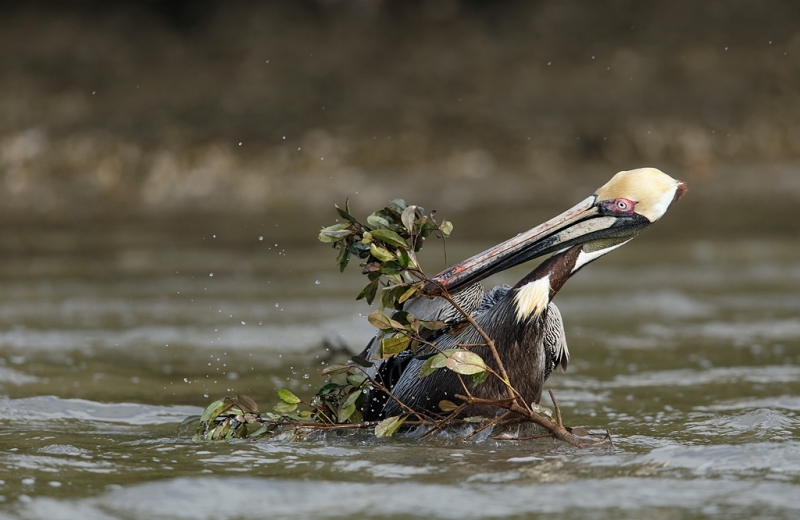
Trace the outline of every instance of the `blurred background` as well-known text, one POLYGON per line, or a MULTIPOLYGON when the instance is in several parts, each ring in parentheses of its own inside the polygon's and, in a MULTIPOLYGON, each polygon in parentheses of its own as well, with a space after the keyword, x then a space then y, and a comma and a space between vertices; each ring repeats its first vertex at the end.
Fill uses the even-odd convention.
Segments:
MULTIPOLYGON (((0 1, 0 446, 0 506, 0 518, 102 517, 197 518, 329 517, 347 495, 347 516, 406 518, 409 493, 422 516, 471 518, 556 512, 560 517, 697 518, 797 518, 800 465, 800 5, 796 0, 540 1, 414 0, 156 1, 0 1), (458 261, 544 221, 590 195, 617 171, 652 165, 688 183, 689 192, 652 230, 576 275, 557 296, 572 356, 568 372, 549 378, 568 424, 614 435, 615 448, 577 453, 552 442, 380 440, 339 436, 296 443, 191 444, 176 435, 176 423, 222 396, 245 393, 269 411, 282 386, 307 399, 321 385, 320 366, 358 352, 374 332, 363 316, 371 310, 355 297, 365 282, 354 262, 340 275, 333 251, 315 239, 348 197, 354 214, 363 218, 396 197, 424 206, 456 225, 447 245, 447 263, 458 261)), ((423 250, 422 264, 430 276, 446 265, 436 239, 423 250)), ((514 283, 526 272, 523 266, 487 281, 514 283)))
POLYGON ((166 214, 319 213, 349 196, 368 209, 398 195, 445 210, 460 211, 497 206, 561 206, 582 198, 617 170, 653 165, 689 182, 694 194, 686 205, 704 206, 703 224, 715 224, 713 213, 747 204, 770 211, 800 202, 800 177, 795 170, 800 153, 800 6, 791 0, 745 1, 584 2, 429 0, 335 0, 258 2, 162 1, 83 2, 0 2, 0 211, 14 219, 166 214))

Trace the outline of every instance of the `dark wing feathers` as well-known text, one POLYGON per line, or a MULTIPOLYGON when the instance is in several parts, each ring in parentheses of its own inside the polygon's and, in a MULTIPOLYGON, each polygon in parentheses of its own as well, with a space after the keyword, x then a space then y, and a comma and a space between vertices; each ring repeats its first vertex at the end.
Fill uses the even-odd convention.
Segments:
MULTIPOLYGON (((456 294, 454 298, 463 309, 471 314, 485 331, 494 338, 512 382, 527 400, 538 402, 543 382, 557 368, 567 369, 569 355, 560 312, 554 304, 550 303, 543 319, 517 325, 514 309, 513 289, 508 286, 499 286, 484 294, 482 287, 477 283, 456 294)), ((438 402, 444 399, 454 400, 453 394, 463 392, 463 386, 457 375, 447 370, 439 370, 425 378, 418 378, 419 370, 424 360, 416 359, 409 350, 384 361, 376 361, 374 368, 367 369, 371 376, 391 390, 394 395, 408 405, 418 410, 438 411, 438 402)), ((460 313, 443 298, 418 298, 407 302, 403 309, 424 320, 441 320, 454 325, 463 321, 460 313)), ((472 326, 460 330, 455 326, 435 332, 429 339, 435 341, 438 349, 454 348, 457 344, 472 344, 484 342, 472 326)), ((365 420, 373 420, 402 413, 404 409, 385 393, 374 390, 363 411, 365 420)), ((473 390, 474 395, 495 398, 503 394, 502 383, 492 378, 473 390)), ((361 355, 367 360, 379 352, 380 345, 376 335, 361 355)), ((490 366, 495 365, 486 347, 472 349, 482 355, 490 366)))

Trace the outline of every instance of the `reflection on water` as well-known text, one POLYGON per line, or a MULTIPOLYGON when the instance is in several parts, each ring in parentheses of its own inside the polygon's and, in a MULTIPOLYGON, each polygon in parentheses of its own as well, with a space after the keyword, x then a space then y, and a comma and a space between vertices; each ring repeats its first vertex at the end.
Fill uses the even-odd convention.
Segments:
MULTIPOLYGON (((362 278, 354 269, 339 275, 329 250, 312 242, 315 228, 284 230, 272 226, 259 221, 148 221, 86 224, 72 228, 34 225, 2 230, 0 268, 0 498, 0 518, 208 518, 400 516, 459 518, 554 513, 573 519, 595 515, 634 518, 657 511, 668 517, 796 517, 800 508, 796 492, 800 477, 800 244, 777 239, 701 241, 655 237, 655 230, 578 274, 558 297, 574 359, 567 374, 555 374, 549 382, 570 425, 612 431, 614 446, 579 451, 549 440, 514 442, 485 439, 459 443, 457 432, 421 444, 412 437, 379 440, 361 433, 329 434, 298 443, 268 442, 194 444, 176 436, 177 423, 218 396, 244 392, 266 405, 280 386, 306 396, 319 384, 319 364, 342 357, 342 345, 356 351, 371 333, 362 316, 367 308, 352 299, 362 278)), ((450 258, 463 258, 489 244, 451 241, 450 258)), ((491 281, 508 283, 523 272, 517 269, 491 281)), ((495 229, 501 239, 517 230, 495 229)))

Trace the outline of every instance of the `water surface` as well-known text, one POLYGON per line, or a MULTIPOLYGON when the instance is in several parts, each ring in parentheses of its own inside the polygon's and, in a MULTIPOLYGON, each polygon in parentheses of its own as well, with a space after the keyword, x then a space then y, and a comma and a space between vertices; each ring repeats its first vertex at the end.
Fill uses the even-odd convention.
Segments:
MULTIPOLYGON (((480 438, 460 443, 461 431, 421 443, 412 435, 380 440, 359 432, 314 436, 303 442, 193 443, 176 435, 176 424, 217 397, 245 392, 267 409, 281 386, 308 397, 319 384, 320 363, 344 359, 343 349, 358 350, 371 333, 365 304, 353 300, 363 281, 355 269, 339 275, 332 251, 314 241, 316 222, 291 226, 286 215, 255 219, 149 219, 61 224, 37 223, 7 225, 0 239, 0 518, 214 518, 405 517, 412 515, 440 518, 522 517, 541 513, 566 517, 665 518, 796 518, 800 513, 800 318, 800 245, 783 237, 686 238, 658 227, 581 272, 556 299, 563 313, 572 357, 568 372, 549 379, 568 424, 612 433, 613 445, 582 451, 551 440, 516 442, 480 438)), ((463 258, 519 230, 501 215, 492 221, 505 223, 483 232, 484 240, 453 239, 447 249, 451 259, 463 258)), ((491 280, 512 283, 519 269, 491 280)), ((425 265, 442 267, 435 250, 425 265)))

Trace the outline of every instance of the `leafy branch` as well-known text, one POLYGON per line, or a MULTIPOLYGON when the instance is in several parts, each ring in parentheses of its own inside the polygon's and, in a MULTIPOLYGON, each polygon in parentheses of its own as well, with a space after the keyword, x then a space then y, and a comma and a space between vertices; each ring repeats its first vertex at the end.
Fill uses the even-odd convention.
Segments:
POLYGON ((453 225, 445 220, 438 224, 434 211, 427 215, 423 208, 398 199, 369 216, 364 224, 353 216, 346 201, 344 209, 335 207, 342 221, 321 229, 318 239, 338 250, 337 264, 342 272, 353 257, 361 259, 360 268, 369 281, 355 299, 365 299, 370 305, 378 298, 379 308, 368 316, 368 320, 378 331, 376 339, 379 347, 369 360, 354 355, 348 364, 329 365, 321 373, 329 378, 308 403, 284 388, 278 391, 279 402, 271 412, 260 413, 255 403, 247 396, 228 397, 211 403, 201 416, 187 419, 182 426, 187 431, 194 431, 194 440, 219 440, 241 438, 261 438, 287 434, 293 439, 303 438, 311 432, 349 428, 373 428, 376 436, 390 436, 403 426, 420 425, 428 426, 427 437, 449 425, 474 422, 483 424, 463 440, 493 426, 517 424, 522 421, 535 423, 547 431, 549 436, 579 447, 595 446, 598 441, 577 436, 563 426, 560 410, 551 391, 556 417, 547 409, 535 403, 527 403, 512 385, 494 341, 444 287, 435 286, 436 295, 446 300, 480 336, 484 343, 456 344, 454 348, 440 349, 430 338, 452 326, 444 321, 422 319, 403 309, 405 303, 413 298, 429 297, 424 289, 434 283, 422 272, 417 256, 426 239, 435 234, 444 239, 452 233, 453 225), (422 412, 404 403, 367 370, 377 361, 387 360, 408 350, 415 358, 423 360, 418 377, 427 377, 439 370, 451 370, 460 379, 464 393, 453 396, 461 403, 443 400, 437 405, 442 413, 422 412), (378 391, 397 402, 404 413, 377 421, 365 421, 362 413, 370 398, 370 392, 378 391), (484 383, 491 376, 503 382, 507 397, 500 399, 486 399, 474 396, 470 390, 484 383), (493 418, 463 416, 473 406, 497 408, 498 414, 493 418), (470 349, 488 346, 496 368, 492 369, 480 355, 470 349))

